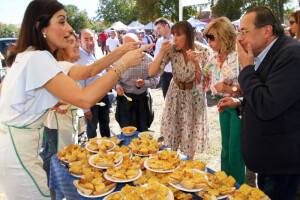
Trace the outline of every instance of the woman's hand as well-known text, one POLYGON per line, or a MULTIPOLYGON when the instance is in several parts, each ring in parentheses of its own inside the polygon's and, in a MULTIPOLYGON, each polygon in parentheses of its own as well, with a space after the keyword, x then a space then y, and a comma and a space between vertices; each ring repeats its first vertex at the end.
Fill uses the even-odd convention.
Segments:
MULTIPOLYGON (((128 69, 130 67, 134 67, 140 65, 143 59, 143 58, 146 54, 144 52, 145 50, 150 48, 154 46, 156 44, 150 44, 146 45, 141 48, 131 51, 127 52, 121 59, 121 63, 125 65, 123 69, 124 70, 128 69)), ((118 64, 120 64, 120 60, 119 62, 118 60, 118 64)), ((122 65, 118 65, 120 66, 122 65)))
POLYGON ((199 65, 199 60, 200 62, 198 54, 191 49, 187 50, 189 51, 186 51, 188 59, 189 60, 191 60, 194 64, 198 65, 197 64, 199 65))
POLYGON ((124 91, 123 87, 119 86, 121 87, 116 88, 117 95, 119 96, 123 96, 124 92, 124 91))
POLYGON ((219 113, 220 112, 223 112, 226 107, 235 108, 237 108, 241 106, 241 101, 238 99, 237 99, 230 97, 226 97, 222 99, 218 102, 217 106, 218 108, 219 113))
POLYGON ((160 52, 164 54, 168 52, 169 51, 171 47, 171 43, 168 41, 164 41, 161 46, 160 52))
POLYGON ((129 42, 122 45, 122 46, 117 48, 116 51, 117 49, 119 50, 123 53, 121 54, 124 54, 130 51, 132 51, 138 49, 141 44, 146 44, 143 42, 129 42))
POLYGON ((220 82, 218 83, 214 86, 218 93, 222 92, 226 92, 226 88, 228 85, 223 82, 220 82))

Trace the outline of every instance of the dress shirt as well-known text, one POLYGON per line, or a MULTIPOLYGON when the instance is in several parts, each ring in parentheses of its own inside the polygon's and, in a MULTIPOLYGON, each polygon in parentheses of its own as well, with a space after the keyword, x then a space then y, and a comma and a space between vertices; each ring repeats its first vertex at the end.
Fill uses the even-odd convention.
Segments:
POLYGON ((256 71, 265 57, 271 48, 278 38, 278 37, 272 41, 264 51, 260 53, 257 57, 254 57, 254 62, 255 68, 254 66, 255 71, 256 71))
POLYGON ((116 85, 116 89, 117 88, 121 86, 123 87, 125 93, 140 94, 144 93, 147 89, 148 87, 151 88, 155 88, 159 81, 159 76, 149 77, 149 66, 153 59, 150 55, 146 54, 140 66, 132 67, 134 68, 129 68, 121 77, 116 85), (143 79, 145 82, 145 87, 142 87, 139 89, 136 88, 136 79, 143 79))
MULTIPOLYGON (((173 35, 171 35, 169 39, 167 39, 163 37, 162 36, 159 40, 158 38, 155 48, 154 57, 155 59, 156 57, 159 53, 161 48, 162 43, 167 40, 169 41, 173 41, 173 35)), ((164 70, 166 72, 170 72, 171 74, 172 70, 172 66, 170 61, 166 66, 164 70)))
MULTIPOLYGON (((95 54, 91 54, 87 52, 83 49, 80 47, 79 46, 80 55, 80 59, 75 63, 73 64, 78 65, 89 65, 93 63, 102 57, 104 56, 101 53, 101 51, 95 50, 95 54)), ((78 83, 84 88, 92 83, 102 76, 106 73, 106 70, 103 70, 103 71, 96 75, 92 77, 90 77, 84 80, 79 80, 78 83)), ((85 113, 89 111, 89 109, 87 110, 83 109, 84 114, 85 113)))

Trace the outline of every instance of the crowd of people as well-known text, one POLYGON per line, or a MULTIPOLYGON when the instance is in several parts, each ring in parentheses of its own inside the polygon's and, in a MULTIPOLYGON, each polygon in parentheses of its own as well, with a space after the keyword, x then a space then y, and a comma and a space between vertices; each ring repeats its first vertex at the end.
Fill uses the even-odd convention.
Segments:
POLYGON ((283 28, 278 18, 268 7, 257 7, 243 15, 238 29, 225 17, 218 18, 209 23, 204 30, 194 29, 188 21, 179 21, 171 27, 169 21, 162 17, 154 21, 156 32, 148 35, 143 30, 135 29, 119 33, 111 29, 109 35, 103 30, 98 36, 90 29, 82 29, 77 37, 67 20, 63 5, 55 0, 33 0, 27 7, 16 46, 12 47, 6 61, 10 69, 0 85, 0 187, 9 199, 47 199, 56 195, 48 189, 48 184, 51 157, 67 145, 78 142, 75 123, 77 110, 82 108, 87 124, 86 132, 88 139, 96 137, 98 124, 101 137, 110 137, 109 116, 112 100, 108 94, 114 89, 117 94, 116 112, 115 116, 121 128, 128 126, 136 126, 138 131, 146 131, 150 129, 154 116, 151 92, 160 82, 165 103, 162 116, 160 133, 164 138, 164 144, 174 150, 179 150, 191 159, 198 153, 202 153, 209 145, 206 93, 209 89, 218 102, 222 141, 221 160, 221 170, 234 177, 239 184, 243 184, 248 176, 257 174, 257 185, 273 200, 294 200, 300 183, 300 139, 299 135, 300 101, 299 79, 300 47, 300 11, 291 12, 288 32, 283 28))

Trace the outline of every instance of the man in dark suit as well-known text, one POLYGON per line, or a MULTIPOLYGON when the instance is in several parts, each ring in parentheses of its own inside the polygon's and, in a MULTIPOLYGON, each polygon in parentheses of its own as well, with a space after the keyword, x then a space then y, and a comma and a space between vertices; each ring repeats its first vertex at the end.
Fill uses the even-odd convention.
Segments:
POLYGON ((237 107, 242 105, 242 115, 241 146, 242 154, 245 164, 250 170, 258 173, 258 186, 262 190, 273 200, 295 200, 298 186, 300 181, 300 73, 300 43, 291 37, 285 36, 277 16, 268 8, 264 7, 259 7, 246 13, 242 18, 237 43, 239 56, 239 60, 243 68, 239 76, 239 82, 243 91, 244 97, 242 102, 238 100, 230 98, 224 98, 218 104, 220 111, 227 107, 237 107))

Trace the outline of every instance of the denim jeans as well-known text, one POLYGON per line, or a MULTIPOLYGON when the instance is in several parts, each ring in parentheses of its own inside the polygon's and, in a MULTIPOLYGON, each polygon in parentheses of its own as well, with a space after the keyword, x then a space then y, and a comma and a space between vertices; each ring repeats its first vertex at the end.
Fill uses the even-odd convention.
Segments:
POLYGON ((110 137, 110 132, 109 123, 110 121, 109 116, 109 112, 110 104, 108 96, 107 95, 99 102, 102 102, 106 104, 105 106, 100 106, 96 105, 94 106, 90 109, 93 115, 93 116, 92 120, 87 119, 87 135, 89 139, 97 136, 97 133, 96 133, 98 122, 99 124, 100 132, 102 137, 107 136, 105 137, 110 137))
POLYGON ((125 97, 122 97, 120 101, 120 124, 121 128, 128 126, 133 126, 133 119, 132 121, 133 112, 135 112, 137 126, 137 130, 141 132, 143 131, 147 131, 148 130, 147 123, 148 118, 147 103, 146 99, 145 97, 145 101, 140 102, 144 104, 144 110, 142 111, 139 110, 139 102, 133 99, 133 104, 130 110, 129 111, 124 109, 123 102, 128 100, 125 100, 125 97))
POLYGON ((44 127, 44 135, 42 143, 43 150, 42 151, 40 154, 44 162, 43 167, 47 174, 48 184, 49 184, 50 165, 51 157, 55 154, 57 153, 57 137, 58 137, 57 133, 57 129, 50 129, 46 127, 44 127))

